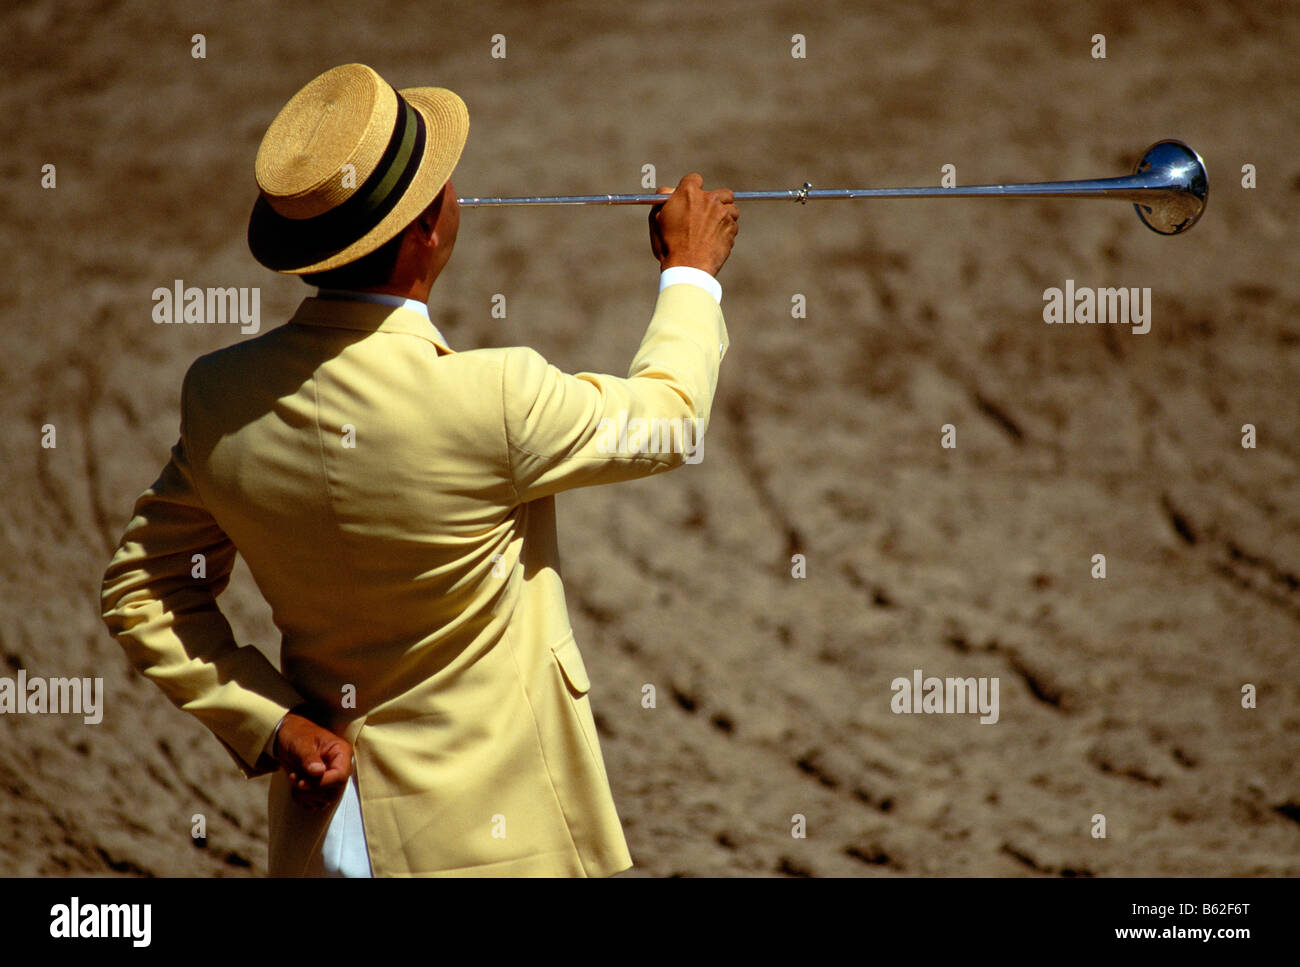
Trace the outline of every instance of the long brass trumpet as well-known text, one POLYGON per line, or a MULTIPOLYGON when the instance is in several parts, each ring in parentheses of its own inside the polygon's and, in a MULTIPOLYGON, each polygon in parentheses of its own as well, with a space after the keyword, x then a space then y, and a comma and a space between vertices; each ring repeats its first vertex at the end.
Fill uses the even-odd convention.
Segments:
MULTIPOLYGON (((1187 231, 1198 221, 1206 206, 1208 194, 1208 174, 1199 154, 1180 140, 1165 139, 1148 148, 1130 176, 1089 180, 945 187, 915 187, 855 189, 815 189, 807 181, 798 189, 734 192, 737 202, 784 200, 799 202, 866 198, 1011 197, 1061 198, 1098 197, 1131 202, 1144 225, 1162 235, 1174 235, 1187 231)), ((594 194, 572 195, 458 198, 462 208, 538 205, 654 205, 666 201, 663 194, 594 194)))

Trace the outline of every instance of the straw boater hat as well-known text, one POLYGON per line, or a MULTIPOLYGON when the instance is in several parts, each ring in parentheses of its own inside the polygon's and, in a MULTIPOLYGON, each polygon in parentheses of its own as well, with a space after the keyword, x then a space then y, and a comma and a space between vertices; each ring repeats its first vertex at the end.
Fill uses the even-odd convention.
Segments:
POLYGON ((370 67, 350 63, 325 72, 306 85, 283 108, 267 130, 256 157, 255 174, 260 193, 249 223, 249 244, 255 258, 270 269, 295 274, 326 271, 359 259, 393 238, 431 204, 450 177, 466 141, 469 124, 467 108, 454 92, 440 88, 413 88, 396 91, 370 67))

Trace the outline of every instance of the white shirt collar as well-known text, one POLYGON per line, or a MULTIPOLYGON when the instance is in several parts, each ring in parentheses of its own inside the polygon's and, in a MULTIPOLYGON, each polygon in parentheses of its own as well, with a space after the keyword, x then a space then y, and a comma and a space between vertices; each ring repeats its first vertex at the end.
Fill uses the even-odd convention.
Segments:
POLYGON ((343 300, 353 300, 369 302, 407 309, 418 313, 428 320, 438 339, 446 346, 446 340, 431 320, 427 304, 421 301, 387 293, 366 291, 318 288, 317 298, 343 300))

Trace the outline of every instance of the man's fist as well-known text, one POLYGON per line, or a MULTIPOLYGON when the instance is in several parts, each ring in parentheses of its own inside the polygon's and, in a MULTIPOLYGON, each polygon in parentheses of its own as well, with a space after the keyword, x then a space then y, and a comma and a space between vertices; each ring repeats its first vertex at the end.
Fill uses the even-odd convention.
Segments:
POLYGON ((338 799, 347 783, 352 767, 352 747, 348 741, 294 712, 290 712, 284 718, 279 728, 274 747, 274 755, 287 772, 294 800, 301 805, 316 809, 331 805, 338 799))
MULTIPOLYGON (((731 189, 702 190, 702 177, 697 172, 685 175, 664 204, 652 206, 649 217, 651 247, 663 270, 675 266, 688 266, 701 269, 715 276, 728 258, 738 231, 738 212, 731 189)), ((667 194, 670 189, 660 188, 660 194, 667 194)))

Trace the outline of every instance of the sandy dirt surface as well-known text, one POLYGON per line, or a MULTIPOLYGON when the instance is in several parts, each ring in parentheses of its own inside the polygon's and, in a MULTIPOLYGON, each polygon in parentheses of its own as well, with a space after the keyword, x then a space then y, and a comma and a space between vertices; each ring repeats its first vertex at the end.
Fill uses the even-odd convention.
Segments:
MULTIPOLYGON (((98 617, 99 580, 137 494, 157 476, 177 435, 180 378, 195 356, 243 338, 235 327, 154 325, 152 290, 173 284, 260 287, 264 329, 282 322, 308 290, 257 266, 244 244, 256 146, 277 109, 307 80, 336 63, 365 61, 398 86, 448 85, 467 100, 473 128, 454 182, 462 195, 638 190, 645 163, 669 186, 690 169, 732 188, 937 184, 946 163, 963 183, 1127 174, 1149 142, 1177 136, 1203 153, 1213 186, 1203 222, 1177 239, 1148 233, 1127 204, 1097 201, 887 201, 745 206, 736 250, 720 277, 731 339, 703 461, 666 477, 563 495, 558 504, 570 610, 589 669, 605 758, 638 875, 1295 875, 1300 872, 1300 263, 1295 222, 1300 194, 1300 12, 1290 3, 577 3, 349 3, 200 5, 14 2, 2 14, 1 218, 0 353, 0 676, 102 676, 104 718, 0 714, 0 874, 246 876, 266 871, 266 779, 245 781, 213 738, 130 667, 98 617), (1043 291, 1066 282, 1151 288, 1151 328, 1045 325, 1043 291), (998 680, 999 719, 891 712, 891 682, 914 673, 998 680), (191 840, 193 815, 207 817, 207 840, 191 840), (57 187, 41 188, 43 164, 56 164, 57 187), (506 35, 506 58, 491 57, 492 35, 506 35)), ((642 209, 464 211, 457 253, 430 300, 435 321, 457 349, 528 343, 564 369, 625 373, 650 314, 656 279, 642 209), (493 294, 507 296, 507 318, 491 317, 493 294)), ((221 600, 241 638, 276 655, 279 636, 244 570, 221 600)))

